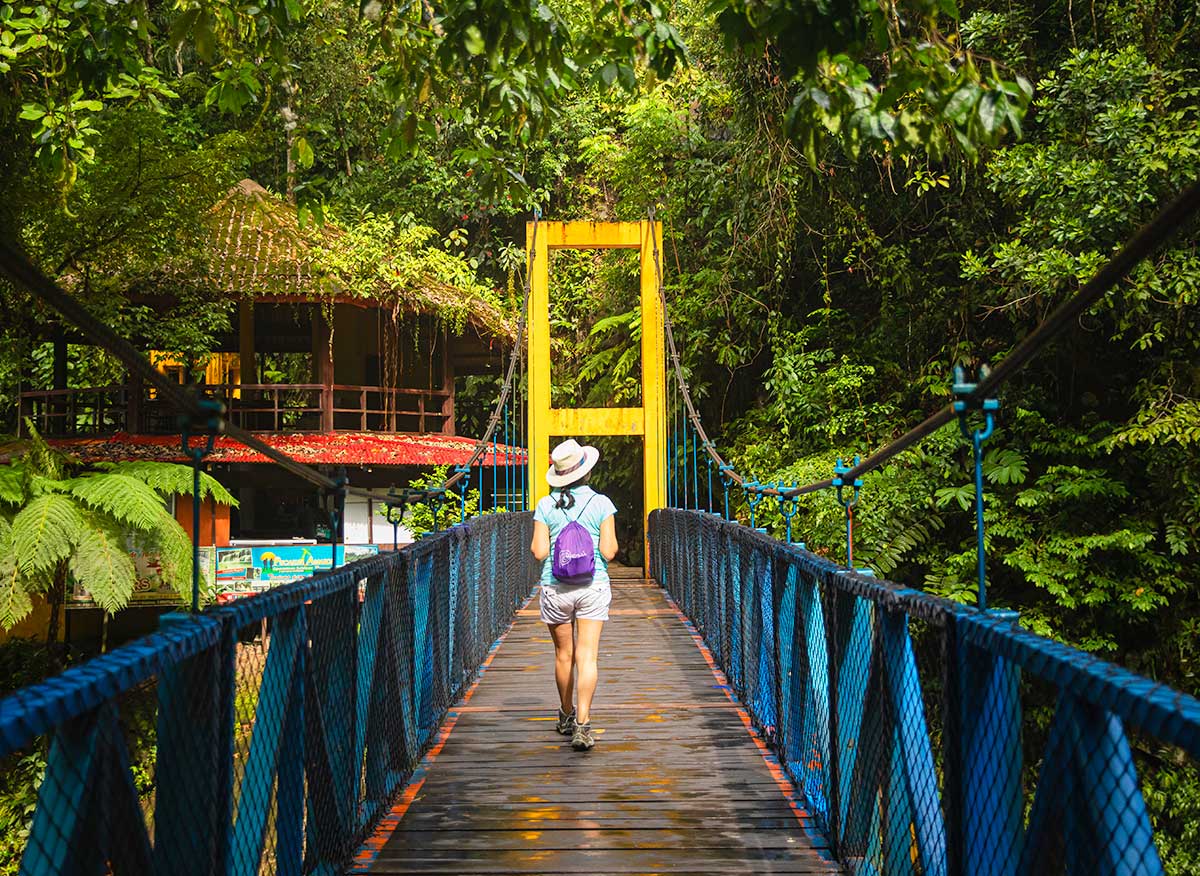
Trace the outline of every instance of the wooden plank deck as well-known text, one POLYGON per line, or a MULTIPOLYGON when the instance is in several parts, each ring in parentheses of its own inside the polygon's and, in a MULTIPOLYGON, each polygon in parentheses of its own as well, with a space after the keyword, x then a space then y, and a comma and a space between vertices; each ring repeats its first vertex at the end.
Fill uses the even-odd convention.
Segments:
POLYGON ((578 753, 554 729, 553 648, 546 628, 538 621, 536 600, 522 610, 476 686, 449 716, 448 728, 405 795, 361 853, 353 872, 388 874, 416 873, 499 874, 772 873, 810 874, 839 872, 823 853, 789 785, 750 730, 747 719, 660 588, 630 569, 614 580, 613 611, 601 641, 600 682, 592 715, 599 739, 592 752, 578 753))

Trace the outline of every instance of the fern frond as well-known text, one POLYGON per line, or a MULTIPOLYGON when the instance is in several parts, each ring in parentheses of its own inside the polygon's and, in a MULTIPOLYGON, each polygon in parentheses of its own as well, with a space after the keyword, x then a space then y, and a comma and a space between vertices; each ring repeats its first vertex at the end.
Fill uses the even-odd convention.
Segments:
POLYGON ((47 477, 37 473, 28 473, 25 484, 29 497, 33 498, 54 493, 66 493, 70 491, 69 481, 47 477))
MULTIPOLYGON (((104 463, 99 466, 112 473, 127 475, 143 482, 162 495, 191 495, 193 488, 192 470, 189 466, 176 464, 150 461, 131 461, 129 462, 104 463)), ((206 473, 201 473, 201 498, 205 499, 211 497, 221 504, 237 506, 237 500, 214 478, 206 473)))
POLYGON ((88 591, 96 603, 107 612, 114 613, 127 605, 133 593, 136 581, 135 567, 119 528, 99 514, 86 514, 85 519, 86 530, 71 559, 70 572, 88 591))
POLYGON ((17 563, 12 543, 12 530, 7 520, 0 518, 0 627, 8 629, 26 617, 33 608, 17 563))
POLYGON ((164 512, 162 522, 152 530, 136 534, 136 546, 147 553, 154 553, 159 556, 163 578, 169 584, 184 598, 190 599, 192 567, 192 547, 190 539, 178 522, 164 512))
POLYGON ((124 474, 109 473, 87 475, 70 481, 70 492, 87 506, 133 528, 145 531, 159 526, 166 512, 162 499, 152 488, 142 481, 124 474))
POLYGON ((30 419, 26 418, 25 423, 30 436, 30 446, 23 458, 31 472, 52 480, 59 480, 63 479, 67 466, 67 457, 47 444, 30 419))
POLYGON ((25 468, 23 464, 18 462, 0 467, 0 503, 13 504, 23 504, 25 497, 25 468))
POLYGON ((84 525, 82 512, 75 500, 67 495, 52 493, 34 499, 14 517, 12 524, 12 552, 22 574, 50 569, 54 564, 69 557, 83 533, 84 525))

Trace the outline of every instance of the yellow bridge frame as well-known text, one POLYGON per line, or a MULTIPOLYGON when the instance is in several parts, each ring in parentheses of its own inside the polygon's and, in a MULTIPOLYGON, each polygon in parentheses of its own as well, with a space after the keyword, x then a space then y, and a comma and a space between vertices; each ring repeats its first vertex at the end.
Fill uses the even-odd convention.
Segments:
POLYGON ((662 227, 660 222, 538 222, 535 240, 534 223, 527 223, 527 255, 532 261, 528 323, 529 401, 528 407, 529 479, 533 503, 550 493, 544 476, 549 460, 551 436, 643 436, 645 528, 650 511, 666 506, 666 388, 664 319, 653 252, 662 252, 662 227), (642 407, 633 408, 592 408, 556 409, 551 407, 551 360, 549 310, 549 251, 556 249, 616 249, 639 249, 640 262, 642 407))

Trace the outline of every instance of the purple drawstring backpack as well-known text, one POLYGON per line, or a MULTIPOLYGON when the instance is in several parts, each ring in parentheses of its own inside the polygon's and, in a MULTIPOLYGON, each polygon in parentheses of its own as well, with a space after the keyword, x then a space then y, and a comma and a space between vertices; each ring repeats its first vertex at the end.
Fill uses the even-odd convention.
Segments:
POLYGON ((590 532, 577 521, 595 494, 594 492, 576 515, 560 532, 555 541, 552 556, 552 577, 559 583, 570 585, 586 585, 591 583, 595 572, 595 547, 590 532))

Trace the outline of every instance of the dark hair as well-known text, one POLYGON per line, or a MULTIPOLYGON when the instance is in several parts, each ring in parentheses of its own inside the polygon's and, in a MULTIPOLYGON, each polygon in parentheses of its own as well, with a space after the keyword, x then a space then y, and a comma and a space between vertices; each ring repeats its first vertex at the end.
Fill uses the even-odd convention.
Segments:
POLYGON ((575 506, 575 498, 572 491, 577 487, 587 485, 590 480, 591 472, 588 473, 576 481, 566 486, 553 488, 551 494, 556 496, 555 503, 555 507, 560 510, 569 510, 575 506))

